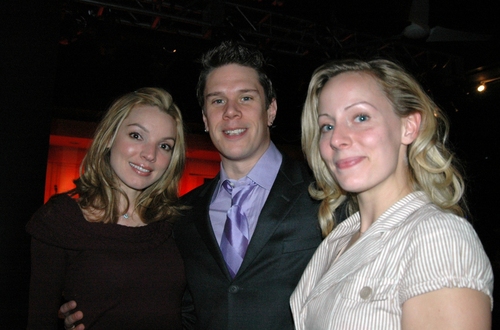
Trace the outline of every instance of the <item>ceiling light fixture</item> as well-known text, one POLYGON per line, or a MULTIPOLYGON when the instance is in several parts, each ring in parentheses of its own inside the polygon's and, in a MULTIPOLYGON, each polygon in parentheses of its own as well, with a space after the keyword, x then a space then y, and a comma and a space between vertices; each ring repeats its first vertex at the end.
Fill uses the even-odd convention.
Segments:
POLYGON ((485 91, 486 89, 486 84, 499 80, 500 80, 500 77, 497 77, 495 78, 484 80, 481 81, 477 88, 477 91, 481 93, 485 91))

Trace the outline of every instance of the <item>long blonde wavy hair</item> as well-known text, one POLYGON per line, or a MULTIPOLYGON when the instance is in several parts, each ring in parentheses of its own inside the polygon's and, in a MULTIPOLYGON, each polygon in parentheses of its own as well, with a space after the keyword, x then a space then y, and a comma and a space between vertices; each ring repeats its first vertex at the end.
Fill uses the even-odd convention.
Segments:
POLYGON ((177 132, 170 164, 164 174, 155 182, 141 192, 135 202, 135 210, 145 224, 164 219, 170 219, 179 214, 180 207, 178 203, 178 185, 185 165, 185 138, 181 112, 175 104, 170 94, 161 88, 146 87, 130 93, 126 94, 114 101, 97 127, 93 141, 80 166, 80 177, 75 181, 76 187, 69 193, 78 196, 77 200, 81 208, 90 212, 93 216, 89 221, 108 223, 117 223, 118 219, 128 208, 130 202, 125 193, 119 186, 118 179, 110 164, 110 148, 122 123, 135 106, 142 105, 154 106, 175 119, 177 132), (120 197, 124 197, 127 202, 126 210, 120 210, 118 204, 120 197))
POLYGON ((409 163, 409 179, 415 191, 424 191, 434 203, 444 210, 464 217, 466 205, 463 199, 464 187, 464 181, 452 153, 446 146, 449 128, 448 122, 444 114, 425 92, 417 81, 400 66, 393 62, 379 59, 370 61, 352 60, 345 60, 329 62, 316 69, 312 76, 302 114, 302 148, 306 158, 316 178, 316 182, 309 187, 309 192, 312 197, 322 201, 320 207, 318 216, 323 235, 328 235, 336 225, 339 219, 335 219, 335 211, 344 201, 348 200, 348 213, 352 215, 357 209, 357 203, 356 196, 345 191, 337 184, 321 157, 319 149, 320 130, 318 124, 318 109, 319 97, 325 84, 333 77, 345 72, 361 72, 371 75, 376 81, 392 105, 396 114, 402 118, 418 111, 422 117, 418 136, 412 144, 408 146, 407 155, 409 163))

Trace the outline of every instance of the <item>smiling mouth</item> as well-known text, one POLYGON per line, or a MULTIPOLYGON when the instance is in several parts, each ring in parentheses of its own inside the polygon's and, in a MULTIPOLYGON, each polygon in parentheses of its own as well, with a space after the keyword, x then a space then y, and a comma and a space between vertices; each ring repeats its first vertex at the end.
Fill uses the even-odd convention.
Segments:
POLYGON ((354 166, 361 162, 363 159, 363 157, 353 157, 349 158, 335 162, 335 166, 340 170, 349 168, 354 166))
POLYGON ((227 135, 239 135, 246 131, 247 130, 245 127, 244 129, 240 129, 230 130, 222 131, 227 135))
POLYGON ((153 171, 149 170, 148 170, 140 166, 136 165, 132 163, 129 163, 131 167, 135 168, 136 169, 141 172, 145 173, 149 173, 153 171))

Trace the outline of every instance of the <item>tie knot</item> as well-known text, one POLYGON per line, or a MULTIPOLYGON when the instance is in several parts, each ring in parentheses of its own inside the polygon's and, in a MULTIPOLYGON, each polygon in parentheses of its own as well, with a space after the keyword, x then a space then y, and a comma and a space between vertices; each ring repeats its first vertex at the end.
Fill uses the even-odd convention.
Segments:
POLYGON ((232 205, 241 205, 241 200, 246 199, 256 185, 257 184, 247 177, 243 182, 238 182, 237 185, 229 180, 225 180, 222 185, 227 192, 231 195, 232 205))
POLYGON ((232 184, 230 180, 225 180, 222 184, 222 185, 226 191, 230 194, 232 194, 233 186, 233 182, 232 184))

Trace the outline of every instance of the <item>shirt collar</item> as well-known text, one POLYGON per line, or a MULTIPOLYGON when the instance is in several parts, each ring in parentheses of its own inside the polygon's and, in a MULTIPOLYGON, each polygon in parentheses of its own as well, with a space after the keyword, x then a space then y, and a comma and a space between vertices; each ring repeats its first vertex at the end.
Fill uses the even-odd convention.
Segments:
MULTIPOLYGON (((268 148, 255 165, 247 175, 247 177, 263 188, 270 190, 273 184, 278 172, 282 162, 282 155, 272 141, 271 142, 268 148)), ((220 178, 219 185, 227 179, 229 179, 221 163, 220 168, 220 178)))

